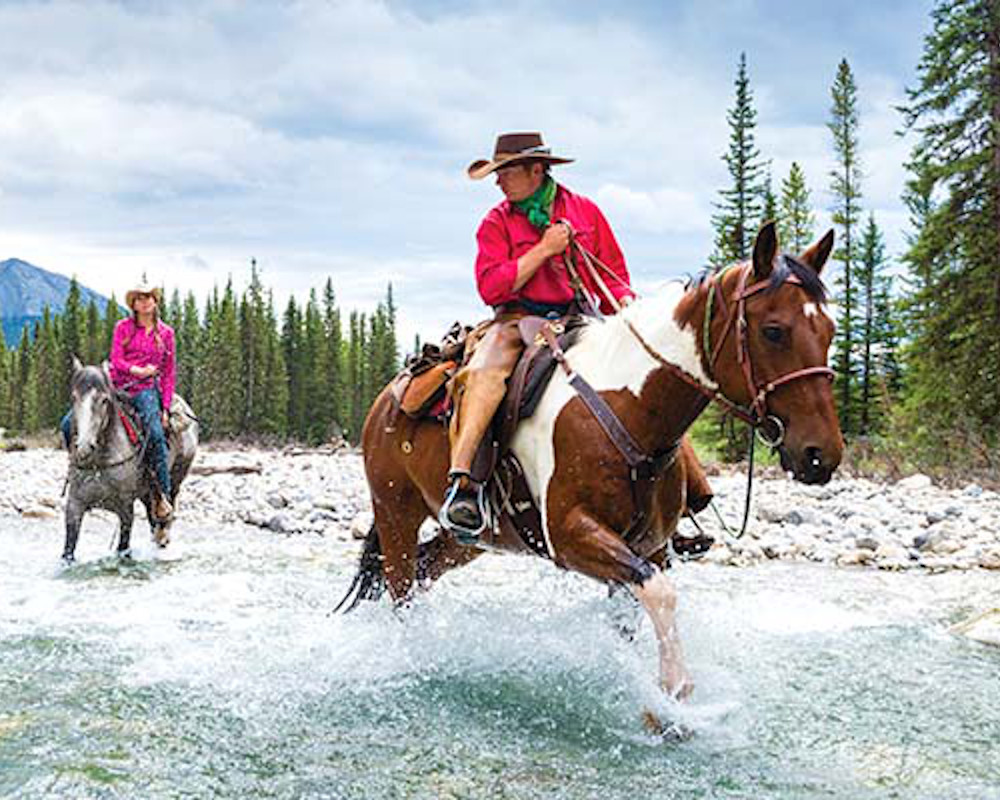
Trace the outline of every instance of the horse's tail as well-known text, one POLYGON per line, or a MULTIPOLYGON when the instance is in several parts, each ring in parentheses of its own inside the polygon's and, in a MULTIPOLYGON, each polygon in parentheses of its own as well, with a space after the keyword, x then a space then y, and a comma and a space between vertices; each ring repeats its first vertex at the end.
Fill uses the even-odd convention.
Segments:
POLYGON ((348 613, 355 609, 362 600, 378 600, 384 592, 386 587, 385 579, 382 567, 382 554, 376 527, 373 523, 366 537, 363 549, 359 559, 358 570, 352 582, 345 595, 331 613, 338 613, 350 601, 349 605, 342 612, 348 613))

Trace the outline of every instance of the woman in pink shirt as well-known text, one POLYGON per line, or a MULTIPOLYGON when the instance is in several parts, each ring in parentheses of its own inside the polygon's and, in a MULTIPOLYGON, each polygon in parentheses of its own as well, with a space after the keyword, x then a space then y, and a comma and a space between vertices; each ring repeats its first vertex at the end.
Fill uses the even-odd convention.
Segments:
MULTIPOLYGON (((539 133, 511 133, 498 136, 492 160, 478 160, 468 167, 468 176, 476 181, 492 174, 506 199, 487 213, 477 232, 476 282, 481 298, 494 309, 495 319, 476 342, 472 357, 454 377, 451 388, 455 407, 450 432, 451 448, 450 485, 438 520, 462 542, 473 544, 484 528, 482 485, 488 476, 472 474, 476 452, 505 393, 506 384, 523 348, 516 323, 526 315, 558 317, 568 314, 575 293, 561 256, 570 244, 570 229, 581 245, 609 268, 608 288, 621 306, 634 299, 624 258, 607 221, 595 203, 555 182, 549 171, 550 165, 568 163, 573 160, 552 155, 539 133)), ((597 301, 604 313, 614 313, 610 302, 583 276, 588 301, 597 301)))
POLYGON ((118 322, 113 333, 110 356, 110 376, 115 388, 128 392, 141 419, 147 440, 147 453, 158 484, 159 496, 154 508, 155 517, 166 520, 172 514, 170 478, 165 430, 175 387, 175 346, 173 329, 159 318, 159 307, 162 301, 161 289, 143 283, 126 292, 126 305, 133 311, 132 315, 118 322))
MULTIPOLYGON (((159 318, 159 307, 162 301, 161 289, 142 283, 126 292, 125 301, 132 314, 117 323, 113 335, 109 360, 111 380, 115 388, 128 393, 141 419, 147 442, 147 456, 153 469, 159 491, 154 507, 155 517, 167 520, 172 513, 172 490, 165 432, 175 384, 175 346, 173 329, 159 318)), ((67 446, 70 441, 71 412, 63 420, 61 425, 67 446)))

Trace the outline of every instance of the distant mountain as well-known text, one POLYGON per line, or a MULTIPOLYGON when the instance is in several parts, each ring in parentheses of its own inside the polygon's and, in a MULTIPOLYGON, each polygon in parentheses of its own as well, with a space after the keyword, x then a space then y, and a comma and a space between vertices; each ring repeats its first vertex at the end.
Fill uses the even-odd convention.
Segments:
MULTIPOLYGON (((48 305, 52 313, 59 313, 63 310, 71 281, 69 277, 42 269, 20 259, 13 258, 0 262, 0 322, 8 347, 16 347, 21 337, 23 327, 41 319, 43 308, 48 305)), ((81 285, 81 303, 85 307, 94 299, 103 316, 109 298, 81 285)))

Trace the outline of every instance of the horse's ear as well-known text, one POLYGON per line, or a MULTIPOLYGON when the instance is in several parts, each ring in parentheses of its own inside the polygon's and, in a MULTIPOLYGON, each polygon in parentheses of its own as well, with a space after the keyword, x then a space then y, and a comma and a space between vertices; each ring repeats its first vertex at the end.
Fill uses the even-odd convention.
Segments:
POLYGON ((834 230, 830 229, 822 238, 812 245, 800 255, 799 260, 804 263, 813 268, 818 275, 821 272, 833 248, 834 242, 834 230))
POLYGON ((778 253, 778 240, 775 221, 768 221, 761 228, 756 237, 753 253, 753 265, 756 281, 764 280, 769 277, 773 268, 775 258, 778 253))
POLYGON ((73 354, 72 361, 72 367, 74 373, 78 372, 83 369, 83 365, 77 356, 73 354))

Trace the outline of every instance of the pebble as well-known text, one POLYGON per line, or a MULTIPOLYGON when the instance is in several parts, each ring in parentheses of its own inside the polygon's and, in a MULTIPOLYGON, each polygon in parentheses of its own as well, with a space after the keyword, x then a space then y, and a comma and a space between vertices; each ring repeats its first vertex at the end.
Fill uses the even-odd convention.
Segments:
MULTIPOLYGON (((745 537, 737 542, 725 533, 711 510, 699 515, 699 523, 717 542, 699 563, 747 566, 770 560, 799 560, 856 568, 924 570, 930 572, 969 569, 1000 570, 1000 495, 973 482, 953 491, 935 486, 927 475, 917 474, 894 483, 839 476, 824 486, 806 486, 777 475, 770 477, 758 474, 755 481, 751 523, 745 537)), ((235 450, 209 445, 199 453, 197 464, 221 467, 252 463, 261 467, 260 473, 192 475, 185 482, 178 501, 178 520, 199 525, 235 523, 265 534, 317 534, 340 540, 365 539, 373 521, 360 453, 344 448, 328 452, 300 451, 294 456, 278 450, 235 450)), ((66 454, 58 450, 37 449, 0 453, 0 517, 61 518, 64 498, 60 496, 66 469, 66 454)), ((745 474, 721 468, 711 476, 717 507, 732 529, 737 528, 743 512, 745 474)), ((691 534, 690 523, 684 521, 681 528, 691 534)))

